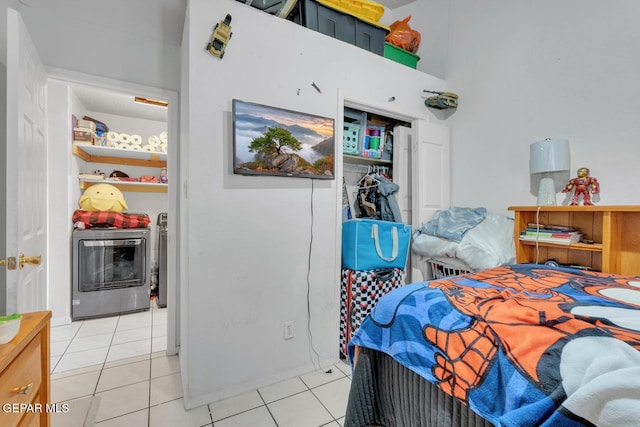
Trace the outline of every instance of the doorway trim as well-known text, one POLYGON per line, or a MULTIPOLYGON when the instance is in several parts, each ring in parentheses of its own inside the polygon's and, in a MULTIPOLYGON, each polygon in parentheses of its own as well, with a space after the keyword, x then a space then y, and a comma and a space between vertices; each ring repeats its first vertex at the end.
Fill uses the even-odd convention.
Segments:
MULTIPOLYGON (((102 77, 54 67, 46 67, 47 77, 72 84, 84 85, 113 91, 134 93, 149 97, 168 101, 168 131, 174 141, 173 148, 167 151, 168 191, 168 198, 169 202, 168 215, 174 225, 180 224, 179 217, 179 155, 180 145, 178 141, 180 133, 179 122, 179 91, 165 89, 102 77)), ((171 355, 177 354, 180 345, 179 340, 179 324, 180 320, 178 307, 179 297, 179 280, 180 274, 177 253, 174 242, 179 242, 179 227, 173 226, 168 228, 168 266, 167 319, 167 345, 166 354, 171 355)))

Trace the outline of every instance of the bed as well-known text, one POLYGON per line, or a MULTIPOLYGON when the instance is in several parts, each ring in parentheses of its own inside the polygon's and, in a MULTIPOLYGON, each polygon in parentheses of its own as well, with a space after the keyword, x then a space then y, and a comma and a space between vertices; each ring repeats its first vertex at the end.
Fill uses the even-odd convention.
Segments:
MULTIPOLYGON (((437 211, 432 218, 415 229, 412 235, 411 251, 427 262, 434 259, 461 271, 477 271, 515 262, 514 226, 513 219, 493 212, 489 212, 484 208, 451 207, 445 210, 437 211)), ((424 279, 436 277, 423 273, 424 279)))
POLYGON ((349 343, 349 356, 354 368, 344 427, 383 426, 582 426, 619 426, 636 425, 640 419, 640 279, 588 271, 531 264, 519 264, 499 267, 450 278, 406 285, 383 296, 349 343))

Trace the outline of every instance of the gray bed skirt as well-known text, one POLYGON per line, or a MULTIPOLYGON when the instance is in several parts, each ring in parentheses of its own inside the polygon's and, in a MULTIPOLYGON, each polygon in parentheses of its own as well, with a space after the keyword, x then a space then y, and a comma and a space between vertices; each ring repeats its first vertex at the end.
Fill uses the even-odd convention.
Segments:
POLYGON ((489 427, 493 425, 474 412, 455 398, 447 394, 412 371, 404 367, 387 355, 370 349, 362 348, 353 374, 344 427, 380 426, 385 427, 489 427))

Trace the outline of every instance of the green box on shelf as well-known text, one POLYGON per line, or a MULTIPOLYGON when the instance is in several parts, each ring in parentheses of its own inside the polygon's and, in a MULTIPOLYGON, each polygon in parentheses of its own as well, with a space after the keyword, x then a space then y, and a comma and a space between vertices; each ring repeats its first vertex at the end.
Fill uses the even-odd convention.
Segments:
POLYGON ((385 41, 384 48, 384 57, 405 65, 415 69, 420 58, 419 56, 413 53, 406 50, 400 48, 385 41))

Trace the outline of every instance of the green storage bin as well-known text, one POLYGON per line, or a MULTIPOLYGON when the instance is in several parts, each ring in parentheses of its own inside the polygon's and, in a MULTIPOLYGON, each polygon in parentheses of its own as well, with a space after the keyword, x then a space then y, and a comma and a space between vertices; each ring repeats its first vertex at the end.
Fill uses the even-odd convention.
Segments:
POLYGON ((407 51, 385 41, 384 48, 384 52, 383 56, 394 61, 410 67, 415 69, 420 58, 419 56, 411 52, 407 51))

